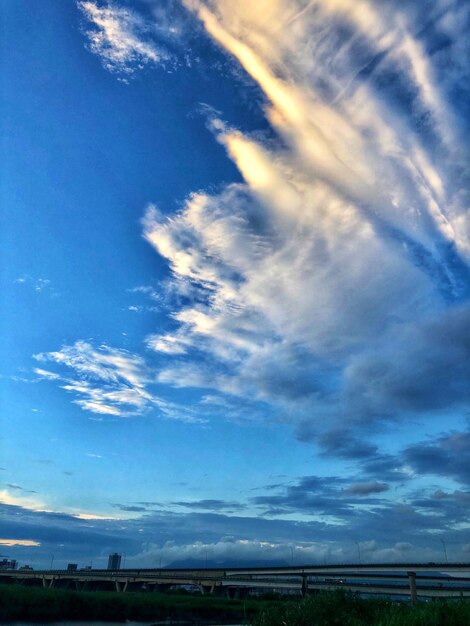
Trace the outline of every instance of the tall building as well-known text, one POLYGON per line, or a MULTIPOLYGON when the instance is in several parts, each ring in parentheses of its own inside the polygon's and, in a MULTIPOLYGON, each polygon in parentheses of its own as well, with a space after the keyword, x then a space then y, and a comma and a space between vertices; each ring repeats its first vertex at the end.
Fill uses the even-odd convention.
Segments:
POLYGON ((121 555, 117 553, 116 553, 109 555, 108 562, 108 570, 118 570, 120 569, 121 561, 121 555))
POLYGON ((16 569, 17 565, 17 561, 13 559, 9 559, 5 558, 4 559, 0 561, 0 569, 4 570, 7 569, 16 569))

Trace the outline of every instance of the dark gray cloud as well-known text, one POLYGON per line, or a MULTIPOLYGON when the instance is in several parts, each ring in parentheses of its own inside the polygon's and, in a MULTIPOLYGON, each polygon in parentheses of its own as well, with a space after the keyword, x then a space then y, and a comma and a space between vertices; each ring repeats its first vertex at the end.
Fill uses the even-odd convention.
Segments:
POLYGON ((196 501, 182 501, 172 502, 173 505, 175 505, 191 509, 202 510, 220 511, 223 510, 239 510, 246 507, 238 502, 213 499, 204 499, 196 501))
POLYGON ((116 503, 112 503, 113 508, 115 508, 124 512, 145 512, 148 510, 147 507, 143 506, 128 505, 116 503))
POLYGON ((366 440, 367 435, 360 428, 356 434, 350 429, 335 429, 320 433, 308 422, 303 422, 297 432, 298 438, 307 442, 313 442, 318 446, 320 456, 327 458, 334 458, 356 462, 358 480, 368 481, 375 480, 395 483, 408 481, 411 477, 404 469, 404 459, 399 456, 381 452, 377 445, 371 443, 366 440))
POLYGON ((456 490, 452 492, 447 492, 438 490, 431 494, 425 494, 416 497, 410 502, 413 506, 426 513, 427 512, 444 520, 447 525, 467 523, 468 519, 467 511, 470 504, 470 492, 466 491, 456 490))
POLYGON ((360 472, 365 476, 379 480, 395 483, 405 483, 411 479, 409 472, 405 471, 404 461, 399 455, 395 455, 383 453, 378 453, 365 460, 359 465, 360 472))
MULTIPOLYGON (((31 539, 40 543, 42 547, 35 548, 27 552, 28 559, 43 558, 47 563, 50 559, 50 551, 63 551, 65 560, 70 557, 91 554, 97 556, 112 550, 114 544, 133 549, 140 545, 131 537, 124 533, 120 535, 118 523, 101 520, 97 523, 82 519, 63 513, 42 512, 33 511, 17 506, 0 504, 2 519, 0 526, 0 535, 5 538, 31 539)), ((17 556, 23 556, 24 551, 18 549, 17 556)))
POLYGON ((456 508, 439 504, 461 499, 467 501, 467 494, 453 493, 443 498, 433 498, 441 508, 433 511, 418 501, 405 505, 376 500, 365 507, 354 507, 335 521, 330 517, 328 523, 323 520, 301 521, 205 512, 177 513, 171 511, 147 514, 133 519, 82 520, 68 514, 37 512, 9 505, 0 505, 2 516, 0 537, 33 540, 42 544, 36 548, 9 547, 10 557, 48 568, 52 554, 58 567, 72 560, 83 565, 93 560, 94 567, 105 567, 108 554, 115 551, 125 553, 127 565, 155 567, 162 558, 163 565, 187 558, 217 560, 221 558, 291 562, 291 547, 298 562, 350 562, 357 559, 357 541, 364 559, 378 562, 386 560, 442 560, 441 536, 445 536, 450 558, 462 559, 468 540, 467 530, 456 527, 464 521, 462 505, 458 517, 456 508))
POLYGON ((353 495, 366 496, 372 494, 382 493, 389 490, 389 486, 387 484, 374 481, 376 482, 360 482, 351 484, 346 490, 345 488, 345 493, 353 495))
POLYGON ((320 452, 323 456, 341 458, 355 461, 356 475, 355 482, 374 483, 412 484, 413 479, 417 476, 428 475, 451 478, 463 485, 470 485, 470 431, 455 431, 405 447, 401 452, 394 454, 380 452, 377 446, 366 443, 362 446, 360 440, 353 437, 347 432, 335 431, 318 437, 314 440, 320 445, 320 452))
POLYGON ((388 490, 388 486, 382 483, 374 482, 361 482, 351 483, 348 479, 332 476, 328 477, 309 476, 301 478, 295 485, 279 486, 278 494, 262 495, 252 498, 251 502, 259 506, 266 507, 266 513, 272 516, 286 514, 294 512, 313 515, 324 515, 341 517, 349 520, 354 514, 356 505, 373 504, 378 505, 381 500, 366 497, 371 495, 381 493, 388 490))
POLYGON ((393 418, 398 415, 420 414, 465 407, 470 400, 470 306, 466 305, 441 312, 424 322, 408 324, 397 330, 389 339, 390 344, 374 352, 364 353, 351 361, 345 372, 345 399, 350 411, 360 420, 393 418))
POLYGON ((26 493, 37 493, 37 491, 26 489, 26 488, 14 483, 6 483, 6 486, 13 490, 22 491, 26 493))
MULTIPOLYGON (((377 447, 358 437, 346 429, 336 429, 320 434, 315 440, 320 447, 322 456, 358 460, 371 457, 377 453, 377 447)), ((308 424, 304 424, 298 434, 299 438, 307 441, 315 438, 315 434, 312 430, 308 431, 308 424)))
POLYGON ((433 441, 419 443, 408 447, 404 452, 404 459, 417 473, 451 477, 465 485, 470 485, 470 431, 456 432, 443 435, 433 441))

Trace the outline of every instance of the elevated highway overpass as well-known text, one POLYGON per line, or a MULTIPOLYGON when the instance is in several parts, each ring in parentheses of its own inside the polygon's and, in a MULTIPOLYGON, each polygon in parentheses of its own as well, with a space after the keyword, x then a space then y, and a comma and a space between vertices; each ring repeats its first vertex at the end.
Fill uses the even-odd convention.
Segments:
POLYGON ((175 586, 188 585, 196 587, 203 593, 213 593, 226 595, 230 597, 242 597, 250 593, 277 592, 303 595, 320 591, 340 588, 366 595, 385 595, 393 597, 407 597, 414 601, 420 598, 447 597, 470 597, 470 563, 403 563, 399 564, 372 564, 314 565, 256 568, 192 569, 138 569, 110 570, 85 569, 76 571, 60 570, 0 570, 0 582, 84 590, 106 589, 120 591, 163 591, 175 586))

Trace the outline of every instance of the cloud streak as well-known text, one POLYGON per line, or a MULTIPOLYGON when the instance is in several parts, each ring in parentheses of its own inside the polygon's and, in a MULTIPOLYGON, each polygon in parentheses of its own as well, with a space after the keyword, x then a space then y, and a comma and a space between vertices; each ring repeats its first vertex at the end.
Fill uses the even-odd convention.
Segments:
MULTIPOLYGON (((71 346, 65 346, 59 351, 38 354, 34 357, 40 362, 53 362, 75 373, 75 378, 61 378, 62 388, 76 396, 74 402, 86 410, 107 415, 128 415, 144 411, 153 398, 144 388, 149 381, 149 374, 142 359, 123 350, 114 349, 104 345, 96 349, 87 342, 79 341, 71 346)), ((47 379, 57 379, 59 375, 40 369, 35 369, 37 374, 47 379)))
MULTIPOLYGON (((380 13, 371 2, 265 2, 256 4, 220 0, 208 3, 190 0, 184 4, 198 16, 210 37, 248 73, 264 95, 264 111, 278 139, 255 137, 232 128, 209 111, 208 125, 242 175, 245 183, 228 185, 218 194, 194 193, 178 214, 165 218, 151 205, 144 218, 144 236, 170 266, 176 290, 191 287, 193 304, 186 303, 171 313, 179 326, 174 332, 149 336, 148 347, 175 360, 159 373, 159 381, 181 387, 196 387, 227 397, 254 398, 294 417, 315 436, 370 422, 378 424, 410 415, 433 415, 445 410, 461 411, 468 401, 468 371, 470 268, 468 185, 463 173, 468 155, 457 130, 464 124, 450 97, 452 85, 444 73, 444 64, 457 59, 461 34, 453 16, 466 13, 460 6, 440 3, 428 14, 409 3, 391 3, 380 13), (428 51, 446 36, 448 44, 433 55, 428 51)), ((468 68, 456 63, 454 82, 468 75, 468 68)))
POLYGON ((120 7, 110 1, 103 6, 97 2, 84 0, 76 3, 86 19, 91 23, 91 28, 86 31, 90 50, 100 58, 104 67, 111 72, 129 77, 137 70, 147 64, 154 65, 164 65, 172 60, 171 53, 155 41, 155 34, 153 25, 131 9, 120 7))
POLYGON ((152 375, 143 358, 121 349, 113 348, 104 344, 96 348, 86 341, 77 341, 74 345, 62 347, 59 351, 35 354, 34 358, 41 363, 48 362, 54 363, 64 371, 63 375, 38 368, 34 371, 41 379, 59 382, 61 387, 76 398, 72 401, 86 411, 105 416, 124 417, 141 414, 152 408, 157 409, 163 417, 191 422, 202 422, 191 410, 160 398, 147 389, 152 382, 152 375))

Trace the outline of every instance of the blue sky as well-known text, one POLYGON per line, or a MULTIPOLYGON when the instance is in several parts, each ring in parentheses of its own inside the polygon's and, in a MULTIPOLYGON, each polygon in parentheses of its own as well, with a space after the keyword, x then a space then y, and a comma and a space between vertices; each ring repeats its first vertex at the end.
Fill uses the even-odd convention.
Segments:
POLYGON ((470 548, 468 514, 470 469, 470 229, 468 172, 469 68, 465 35, 470 19, 469 2, 454 0, 422 2, 351 0, 270 0, 265 2, 174 0, 32 2, 17 0, 2 4, 2 182, 1 451, 2 553, 37 566, 74 560, 104 564, 109 551, 124 551, 129 563, 149 566, 181 559, 248 560, 331 562, 357 559, 357 544, 366 560, 441 560, 443 539, 452 559, 468 559, 470 548))

